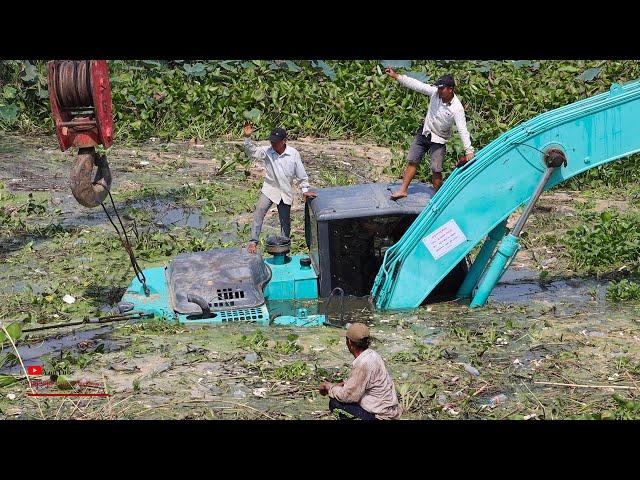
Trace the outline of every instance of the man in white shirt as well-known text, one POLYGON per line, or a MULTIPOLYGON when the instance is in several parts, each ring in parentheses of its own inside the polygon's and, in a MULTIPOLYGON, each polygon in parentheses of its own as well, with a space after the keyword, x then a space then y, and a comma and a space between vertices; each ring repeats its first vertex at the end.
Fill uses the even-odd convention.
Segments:
POLYGON ((291 229, 290 212, 293 201, 292 182, 294 178, 298 179, 305 200, 316 197, 316 193, 310 192, 308 178, 299 153, 295 148, 286 145, 287 134, 283 128, 275 128, 269 138, 272 147, 262 147, 253 142, 250 138, 253 131, 251 124, 247 122, 243 129, 243 133, 246 138, 244 144, 246 154, 251 158, 264 161, 265 167, 265 178, 254 215, 250 241, 247 247, 248 253, 255 253, 265 215, 274 203, 277 205, 282 235, 289 238, 291 229))
POLYGON ((435 85, 430 85, 405 75, 399 75, 391 68, 386 68, 385 72, 405 87, 430 96, 430 101, 428 111, 423 126, 417 131, 408 155, 408 164, 403 176, 403 182, 401 188, 392 194, 391 198, 395 200, 406 197, 408 193, 408 186, 415 175, 419 164, 427 151, 430 155, 430 165, 432 173, 432 184, 435 191, 439 189, 443 183, 442 166, 446 150, 446 143, 450 137, 452 125, 455 124, 460 135, 466 155, 462 158, 461 162, 470 161, 474 156, 474 149, 471 144, 470 136, 467 129, 464 108, 454 92, 455 82, 451 75, 445 75, 439 78, 435 85))

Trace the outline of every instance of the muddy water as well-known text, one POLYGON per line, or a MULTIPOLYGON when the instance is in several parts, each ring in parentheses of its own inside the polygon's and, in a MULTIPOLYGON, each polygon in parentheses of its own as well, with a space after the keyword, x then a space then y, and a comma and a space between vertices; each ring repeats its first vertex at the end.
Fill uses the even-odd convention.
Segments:
MULTIPOLYGON (((145 199, 116 205, 118 212, 123 220, 128 223, 132 219, 126 212, 132 209, 148 212, 152 219, 152 223, 163 231, 175 226, 185 226, 197 228, 205 227, 210 219, 200 213, 197 207, 188 208, 175 205, 171 199, 145 199)), ((70 208, 62 210, 62 219, 61 224, 66 227, 109 225, 108 219, 101 206, 92 209, 84 208, 80 210, 74 205, 70 205, 70 208)), ((110 214, 117 223, 112 207, 108 199, 105 203, 110 214)))
POLYGON ((307 315, 324 315, 328 317, 328 325, 342 328, 349 323, 357 322, 374 323, 374 310, 370 297, 359 297, 347 295, 343 297, 337 296, 329 300, 325 298, 312 301, 269 301, 268 305, 271 320, 283 315, 295 315, 299 308, 303 308, 307 310, 307 315))
MULTIPOLYGON (((82 331, 78 329, 68 333, 51 334, 43 336, 36 340, 31 340, 18 346, 18 350, 25 366, 32 365, 42 365, 45 358, 54 356, 64 351, 73 353, 99 350, 105 353, 117 351, 126 347, 128 342, 122 339, 113 340, 110 336, 114 326, 110 325, 82 331)), ((0 374, 22 374, 22 366, 18 364, 13 366, 0 369, 0 374)))
MULTIPOLYGON (((566 279, 556 280, 542 286, 538 282, 538 273, 530 269, 508 270, 501 282, 497 285, 489 299, 490 303, 529 305, 536 302, 557 306, 558 313, 569 314, 576 312, 583 312, 587 307, 595 313, 595 309, 606 311, 606 303, 600 301, 596 307, 591 294, 595 291, 601 300, 604 295, 605 286, 592 279, 566 279)), ((359 322, 375 325, 382 321, 386 324, 384 312, 375 312, 370 297, 337 296, 331 299, 320 299, 316 301, 284 301, 268 302, 272 320, 281 315, 294 315, 299 308, 306 308, 309 315, 323 314, 328 316, 328 325, 343 329, 348 323, 359 322)), ((40 364, 43 357, 66 351, 80 351, 103 344, 105 352, 116 351, 126 346, 122 339, 115 340, 110 337, 114 326, 106 326, 101 328, 86 330, 76 330, 69 333, 51 335, 18 348, 25 364, 40 364)), ((543 357, 550 352, 543 350, 537 352, 528 352, 521 361, 529 362, 543 357)), ((442 334, 444 330, 435 327, 425 336, 427 343, 442 334)), ((20 373, 20 365, 0 370, 0 373, 20 373)))
MULTIPOLYGON (((569 278, 557 279, 546 282, 539 282, 539 273, 533 270, 524 268, 525 269, 509 269, 495 288, 489 298, 489 302, 530 305, 535 302, 552 304, 562 309, 564 313, 568 314, 593 308, 594 300, 600 301, 604 299, 607 282, 602 283, 593 278, 569 278)), ((597 302, 601 305, 605 305, 604 302, 597 302)))

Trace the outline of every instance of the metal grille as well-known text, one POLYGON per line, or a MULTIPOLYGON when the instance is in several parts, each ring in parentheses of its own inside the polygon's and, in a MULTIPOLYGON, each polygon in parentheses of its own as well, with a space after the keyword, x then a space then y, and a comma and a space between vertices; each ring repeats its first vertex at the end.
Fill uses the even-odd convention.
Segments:
POLYGON ((265 306, 262 307, 245 309, 231 310, 216 312, 222 322, 247 321, 260 321, 269 320, 268 312, 265 306))

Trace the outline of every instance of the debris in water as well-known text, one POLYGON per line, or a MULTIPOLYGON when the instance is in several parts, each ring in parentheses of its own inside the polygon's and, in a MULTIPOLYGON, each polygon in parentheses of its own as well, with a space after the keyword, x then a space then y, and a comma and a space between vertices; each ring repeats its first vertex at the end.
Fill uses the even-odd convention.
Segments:
POLYGON ((488 405, 490 407, 494 407, 505 402, 507 398, 508 397, 504 394, 500 394, 493 397, 489 400, 488 405))
POLYGON ((465 370, 469 373, 474 376, 480 376, 480 372, 474 367, 469 364, 463 364, 465 370))
POLYGON ((63 296, 63 301, 68 304, 73 304, 76 300, 76 298, 71 295, 67 294, 63 296))
POLYGON ((252 391, 253 395, 254 395, 258 397, 264 398, 268 389, 269 388, 263 387, 255 389, 252 391))
POLYGON ((251 352, 245 356, 245 362, 250 363, 256 362, 258 360, 258 356, 257 353, 253 352, 251 352))
POLYGON ((124 363, 119 364, 115 364, 111 363, 113 364, 109 364, 109 369, 117 371, 131 372, 138 371, 140 370, 138 366, 136 365, 128 365, 124 363))
POLYGON ((151 373, 151 375, 157 375, 164 372, 168 370, 172 367, 172 363, 170 362, 164 362, 155 367, 151 373))
POLYGON ((452 416, 458 416, 460 412, 450 407, 446 406, 442 410, 452 416))
POLYGON ((246 393, 242 390, 240 389, 238 389, 233 392, 233 396, 236 398, 244 398, 246 397, 246 393))

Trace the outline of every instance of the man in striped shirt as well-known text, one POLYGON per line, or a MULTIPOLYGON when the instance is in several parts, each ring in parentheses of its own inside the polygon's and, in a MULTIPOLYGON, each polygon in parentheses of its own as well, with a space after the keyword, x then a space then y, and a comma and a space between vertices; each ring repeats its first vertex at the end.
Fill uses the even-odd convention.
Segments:
POLYGON ((394 200, 406 197, 408 193, 408 188, 417 171, 418 166, 427 151, 430 155, 430 165, 432 173, 432 184, 435 191, 439 189, 443 182, 442 170, 444 157, 446 152, 446 144, 451 135, 451 129, 454 122, 460 135, 466 155, 460 161, 465 162, 471 160, 474 156, 474 149, 471 144, 470 136, 467 129, 464 108, 454 92, 455 82, 451 75, 445 75, 439 78, 434 85, 430 85, 405 75, 399 75, 391 68, 386 68, 385 72, 405 87, 430 96, 430 101, 428 111, 423 124, 416 133, 408 155, 408 164, 403 176, 402 186, 390 196, 394 200))

